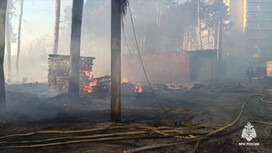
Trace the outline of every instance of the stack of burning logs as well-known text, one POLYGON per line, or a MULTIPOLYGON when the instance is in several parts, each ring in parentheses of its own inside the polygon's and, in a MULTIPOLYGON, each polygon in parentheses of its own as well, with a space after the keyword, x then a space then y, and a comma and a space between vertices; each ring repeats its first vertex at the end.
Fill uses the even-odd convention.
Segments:
MULTIPOLYGON (((81 57, 80 70, 80 87, 81 95, 92 95, 98 98, 106 98, 110 96, 111 78, 110 76, 97 77, 97 78, 93 75, 92 70, 94 57, 81 57)), ((49 66, 48 81, 50 88, 54 91, 61 92, 67 92, 69 83, 69 75, 71 62, 70 61, 70 56, 63 55, 49 54, 49 66)), ((151 93, 150 87, 146 86, 142 86, 141 84, 133 84, 127 79, 124 76, 122 79, 122 87, 123 93, 127 93, 129 94, 133 93, 139 95, 144 94, 151 93)), ((166 85, 162 84, 156 84, 152 86, 153 90, 158 91, 168 92, 170 89, 166 85)))
MULTIPOLYGON (((69 78, 70 69, 71 65, 70 56, 66 55, 62 55, 50 54, 49 57, 49 64, 48 82, 50 87, 54 90, 60 92, 65 92, 68 90, 69 78)), ((93 81, 94 76, 92 74, 92 69, 94 57, 81 57, 80 68, 80 88, 82 91, 91 92, 92 88, 88 86, 91 84, 96 84, 93 81)))

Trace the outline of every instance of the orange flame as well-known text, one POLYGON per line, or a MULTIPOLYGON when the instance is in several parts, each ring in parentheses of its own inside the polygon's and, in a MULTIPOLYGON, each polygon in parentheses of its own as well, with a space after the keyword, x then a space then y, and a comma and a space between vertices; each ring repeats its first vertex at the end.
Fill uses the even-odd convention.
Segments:
POLYGON ((143 91, 143 90, 142 86, 138 85, 135 85, 134 90, 135 93, 142 93, 143 91))
POLYGON ((83 86, 82 91, 85 91, 89 93, 93 93, 94 91, 94 86, 95 88, 98 84, 98 80, 97 79, 93 79, 95 78, 93 74, 92 75, 91 71, 85 71, 84 74, 88 79, 89 81, 90 79, 90 81, 89 85, 87 85, 83 86))
POLYGON ((84 86, 82 90, 88 92, 89 93, 93 93, 94 91, 94 86, 95 88, 98 84, 98 80, 96 78, 94 81, 90 82, 88 86, 84 86))
POLYGON ((90 73, 92 72, 91 71, 85 71, 84 73, 87 78, 88 76, 89 80, 90 80, 94 79, 94 75, 90 73))
POLYGON ((128 79, 123 77, 122 80, 122 84, 125 83, 129 83, 128 79))

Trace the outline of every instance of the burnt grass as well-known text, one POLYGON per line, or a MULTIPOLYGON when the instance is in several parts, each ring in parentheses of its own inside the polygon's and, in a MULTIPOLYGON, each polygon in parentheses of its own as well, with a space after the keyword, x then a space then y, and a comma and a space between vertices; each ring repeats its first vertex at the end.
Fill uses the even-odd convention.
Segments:
MULTIPOLYGON (((272 89, 267 81, 259 81, 252 84, 248 84, 242 81, 238 85, 234 80, 214 83, 206 84, 198 88, 191 87, 193 84, 185 85, 178 90, 162 90, 156 91, 157 102, 150 91, 139 93, 128 92, 124 91, 122 97, 122 120, 121 125, 138 124, 148 125, 157 127, 162 126, 181 127, 184 123, 193 124, 203 124, 218 127, 226 125, 233 121, 239 113, 242 103, 246 101, 251 95, 260 94, 265 95, 268 99, 269 93, 264 94, 264 89, 272 89)), ((7 103, 8 115, 6 124, 0 126, 0 136, 11 134, 33 132, 41 130, 76 130, 115 125, 110 119, 110 101, 108 94, 101 99, 101 92, 98 99, 95 94, 83 94, 80 102, 70 102, 65 93, 56 93, 49 90, 46 84, 38 83, 33 84, 19 84, 7 85, 7 103)), ((263 153, 270 153, 272 150, 272 127, 255 123, 253 123, 257 133, 257 137, 253 142, 259 142, 261 146, 255 147, 246 147, 238 146, 239 142, 246 142, 241 137, 242 128, 247 122, 256 120, 261 121, 272 122, 272 106, 266 104, 260 103, 258 98, 253 98, 246 106, 243 116, 235 126, 216 137, 201 142, 197 152, 204 153, 246 153, 250 152, 263 153)), ((69 152, 74 153, 89 152, 93 152, 97 153, 101 152, 122 152, 125 150, 152 144, 167 143, 176 141, 172 139, 149 139, 147 140, 137 140, 74 144, 61 146, 33 149, 10 149, 0 150, 0 152, 21 152, 26 153, 35 152, 69 152)), ((158 149, 144 152, 190 152, 193 148, 195 143, 189 143, 176 147, 171 147, 158 149)), ((45 138, 45 136, 35 136, 40 139, 45 138)), ((25 141, 31 138, 24 138, 25 141)))

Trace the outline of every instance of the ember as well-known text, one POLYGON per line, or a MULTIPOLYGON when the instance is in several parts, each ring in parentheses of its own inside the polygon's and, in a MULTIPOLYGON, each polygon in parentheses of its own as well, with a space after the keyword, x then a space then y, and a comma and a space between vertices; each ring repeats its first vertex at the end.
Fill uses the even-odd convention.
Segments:
POLYGON ((89 78, 89 80, 93 80, 94 79, 94 75, 90 73, 92 72, 90 71, 86 71, 84 72, 85 76, 89 78))
POLYGON ((128 79, 123 77, 122 80, 122 84, 127 83, 129 83, 128 79))
POLYGON ((135 85, 134 90, 132 90, 136 93, 142 93, 143 91, 143 89, 141 85, 135 85))
POLYGON ((95 79, 91 81, 88 86, 84 86, 80 89, 83 91, 85 91, 89 93, 93 93, 94 89, 94 86, 95 88, 98 84, 98 80, 96 79, 95 79))

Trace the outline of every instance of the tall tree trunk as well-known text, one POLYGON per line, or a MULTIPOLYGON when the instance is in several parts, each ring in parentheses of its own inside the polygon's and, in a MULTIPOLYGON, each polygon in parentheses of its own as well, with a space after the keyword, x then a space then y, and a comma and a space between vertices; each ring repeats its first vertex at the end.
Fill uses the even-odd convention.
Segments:
POLYGON ((147 26, 148 25, 144 24, 144 33, 143 42, 142 49, 143 53, 147 54, 146 53, 146 40, 147 30, 147 26))
POLYGON ((224 69, 222 63, 223 65, 222 60, 222 53, 223 45, 222 47, 223 43, 222 44, 223 38, 222 40, 223 36, 223 21, 221 17, 219 21, 218 34, 218 48, 217 52, 218 66, 219 70, 218 71, 218 76, 220 80, 224 75, 223 76, 224 72, 224 69))
POLYGON ((216 23, 214 30, 214 50, 216 50, 217 52, 218 48, 218 23, 216 23))
POLYGON ((79 74, 80 56, 80 52, 81 32, 82 18, 83 6, 84 0, 73 0, 72 17, 71 37, 70 49, 71 63, 71 70, 69 80, 69 85, 68 92, 70 99, 71 100, 75 102, 76 100, 78 103, 79 99, 79 74))
POLYGON ((20 52, 21 46, 21 34, 22 20, 23 12, 24 0, 22 0, 21 3, 21 8, 19 20, 18 31, 18 38, 17 51, 16 66, 16 80, 17 82, 20 76, 19 73, 19 68, 20 54, 21 50, 20 52))
POLYGON ((192 26, 189 31, 189 35, 188 44, 189 42, 188 47, 189 45, 188 50, 189 51, 193 50, 192 49, 192 28, 191 30, 192 26))
POLYGON ((189 47, 189 38, 188 40, 189 34, 189 30, 186 30, 185 33, 185 41, 183 42, 184 44, 184 50, 188 51, 189 49, 188 45, 189 47))
POLYGON ((223 43, 222 44, 223 40, 223 21, 221 17, 219 25, 219 47, 217 57, 220 61, 222 58, 222 53, 223 45, 222 47, 223 43))
POLYGON ((5 89, 5 85, 4 68, 4 62, 5 44, 5 22, 6 16, 7 0, 0 0, 0 123, 4 123, 6 120, 6 104, 5 89))
POLYGON ((111 117, 112 121, 117 122, 121 121, 121 1, 123 0, 112 0, 111 7, 111 117))
POLYGON ((210 28, 208 26, 207 31, 207 49, 210 49, 210 28))
MULTIPOLYGON (((161 23, 162 13, 162 9, 161 5, 162 1, 161 0, 157 0, 157 18, 156 25, 157 23, 156 34, 156 39, 155 37, 156 44, 156 48, 155 46, 156 52, 161 52, 161 48, 162 46, 160 42, 161 41, 160 37, 161 39, 160 35, 161 23)), ((152 52, 153 54, 153 51, 152 52)))
POLYGON ((56 4, 55 17, 55 27, 54 38, 53 53, 53 54, 57 54, 58 52, 58 48, 59 36, 59 32, 60 16, 61 0, 56 0, 56 4))
POLYGON ((8 1, 10 0, 8 0, 7 3, 6 21, 6 33, 7 51, 8 59, 7 57, 8 71, 8 83, 11 79, 11 41, 10 38, 11 40, 10 36, 11 38, 10 31, 10 24, 11 26, 10 17, 10 4, 12 4, 8 1))
POLYGON ((202 32, 201 28, 200 13, 200 0, 198 0, 198 6, 197 10, 198 14, 198 45, 200 47, 198 47, 200 51, 202 48, 202 33, 200 32, 202 32))

